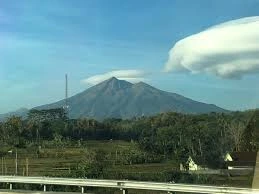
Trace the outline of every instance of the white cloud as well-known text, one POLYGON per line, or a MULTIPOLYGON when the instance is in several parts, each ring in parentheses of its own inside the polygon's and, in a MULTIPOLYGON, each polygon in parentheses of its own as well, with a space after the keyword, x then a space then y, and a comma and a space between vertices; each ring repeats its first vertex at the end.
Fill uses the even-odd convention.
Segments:
POLYGON ((114 71, 111 71, 103 74, 99 74, 94 76, 92 76, 86 79, 82 80, 82 83, 86 83, 88 84, 95 85, 112 77, 116 77, 117 79, 124 80, 134 83, 147 80, 143 77, 147 74, 146 73, 140 70, 118 70, 114 71))
POLYGON ((177 42, 169 52, 169 58, 164 68, 165 72, 174 71, 187 71, 193 73, 209 73, 224 78, 232 78, 237 79, 242 78, 242 76, 254 73, 259 73, 259 16, 254 16, 230 21, 212 27, 206 30, 183 39, 177 42))

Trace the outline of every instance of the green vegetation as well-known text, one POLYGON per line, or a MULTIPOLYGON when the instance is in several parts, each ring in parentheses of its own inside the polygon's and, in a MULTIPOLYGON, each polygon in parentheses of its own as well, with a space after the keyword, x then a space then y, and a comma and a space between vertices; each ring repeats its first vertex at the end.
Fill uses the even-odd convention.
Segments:
POLYGON ((68 120, 62 110, 32 111, 26 120, 16 117, 12 117, 0 124, 0 156, 2 160, 2 174, 15 174, 15 152, 17 148, 18 158, 18 175, 77 177, 155 181, 167 182, 172 181, 186 183, 198 183, 240 186, 249 186, 252 177, 232 177, 221 175, 211 175, 191 174, 179 171, 180 163, 185 163, 188 156, 192 156, 198 163, 213 168, 223 168, 222 158, 227 151, 257 151, 259 147, 259 111, 235 112, 227 114, 214 113, 199 115, 189 115, 174 113, 165 113, 150 117, 135 118, 130 120, 108 119, 101 122, 89 119, 68 120))

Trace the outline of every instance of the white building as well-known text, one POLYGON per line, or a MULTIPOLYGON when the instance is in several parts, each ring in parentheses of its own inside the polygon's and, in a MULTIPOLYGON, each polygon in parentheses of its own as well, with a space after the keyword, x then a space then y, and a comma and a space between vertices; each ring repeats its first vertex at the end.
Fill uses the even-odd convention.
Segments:
POLYGON ((187 170, 192 171, 196 171, 200 169, 200 167, 195 163, 191 157, 190 155, 186 163, 187 169, 187 170))

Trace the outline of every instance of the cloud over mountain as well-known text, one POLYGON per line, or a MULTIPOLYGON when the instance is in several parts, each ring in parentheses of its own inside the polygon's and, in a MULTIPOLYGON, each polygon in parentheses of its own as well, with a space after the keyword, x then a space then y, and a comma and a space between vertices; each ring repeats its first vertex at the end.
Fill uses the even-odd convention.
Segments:
MULTIPOLYGON (((141 82, 134 84, 128 82, 124 80, 119 80, 113 77, 83 91, 67 99, 67 102, 69 106, 69 116, 72 118, 83 118, 85 117, 97 119, 116 118, 121 118, 125 119, 130 118, 144 116, 142 115, 149 116, 165 112, 176 112, 196 114, 214 112, 229 112, 215 105, 198 102, 175 93, 166 92, 158 89, 143 82, 141 82)), ((37 107, 34 108, 38 109, 49 109, 63 107, 65 102, 63 99, 57 102, 37 107)))
POLYGON ((92 84, 90 85, 95 85, 108 79, 112 77, 115 77, 121 80, 125 80, 134 83, 138 82, 143 81, 145 80, 144 75, 145 77, 146 73, 140 70, 115 70, 117 71, 112 71, 102 74, 95 75, 90 77, 83 80, 82 81, 83 83, 92 84))
POLYGON ((231 79, 239 79, 248 74, 259 73, 259 16, 254 16, 230 21, 211 27, 206 30, 183 39, 177 42, 169 52, 169 57, 164 69, 167 72, 174 71, 176 72, 181 71, 185 71, 193 73, 206 73, 218 76, 219 77, 231 79))

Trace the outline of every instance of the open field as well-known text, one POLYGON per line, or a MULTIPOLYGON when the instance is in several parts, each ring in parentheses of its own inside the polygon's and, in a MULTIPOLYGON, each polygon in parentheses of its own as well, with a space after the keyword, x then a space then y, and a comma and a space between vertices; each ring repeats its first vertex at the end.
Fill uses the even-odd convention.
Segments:
MULTIPOLYGON (((86 154, 92 151, 100 151, 105 155, 110 155, 109 160, 104 162, 110 163, 104 169, 105 174, 103 178, 110 178, 106 175, 112 174, 121 175, 121 179, 135 179, 136 177, 145 180, 155 181, 157 176, 160 176, 164 173, 171 172, 179 167, 176 162, 171 160, 158 163, 130 164, 125 165, 118 162, 120 155, 123 151, 131 149, 133 150, 140 151, 137 144, 133 142, 119 141, 111 141, 88 141, 82 142, 78 146, 76 142, 74 145, 58 147, 47 144, 41 147, 40 151, 35 147, 22 148, 17 150, 18 160, 18 175, 26 175, 27 171, 26 166, 28 166, 28 176, 70 176, 80 162, 84 161, 86 154)), ((208 175, 214 179, 213 184, 243 187, 250 187, 252 179, 248 177, 233 177, 214 175, 208 175)), ((15 175, 15 151, 12 153, 7 153, 1 164, 1 174, 10 175, 15 175)), ((192 179, 183 179, 181 183, 192 181, 192 179)), ((158 180, 163 182, 168 180, 161 178, 163 179, 158 180)), ((2 148, 1 149, 7 150, 10 148, 2 148)), ((175 177, 179 176, 177 173, 175 177)))
MULTIPOLYGON (((116 163, 116 158, 119 157, 122 152, 130 149, 140 151, 136 143, 123 141, 88 141, 83 143, 79 146, 70 146, 58 147, 42 146, 39 152, 36 147, 31 147, 27 148, 17 149, 18 161, 18 175, 26 175, 26 164, 28 163, 29 176, 44 176, 52 174, 58 175, 59 174, 63 175, 64 171, 70 172, 77 164, 84 160, 84 156, 88 153, 92 151, 96 151, 97 152, 101 150, 104 154, 110 154, 110 159, 106 161, 112 164, 107 170, 112 171, 138 173, 153 172, 157 172, 163 170, 171 170, 176 167, 174 163, 162 163, 146 164, 124 165, 116 163)), ((15 175, 15 151, 6 154, 2 165, 2 174, 11 175, 15 175)), ((8 151, 8 148, 4 149, 8 151)))
MULTIPOLYGON (((134 149, 138 149, 136 144, 123 141, 88 141, 83 143, 80 147, 75 145, 75 146, 54 147, 46 146, 42 146, 39 152, 36 147, 23 148, 17 150, 18 160, 18 175, 24 175, 26 166, 26 159, 28 160, 29 174, 31 176, 43 176, 48 175, 52 173, 56 174, 61 173, 61 174, 65 171, 67 171, 84 159, 84 155, 90 151, 95 151, 102 150, 102 152, 112 154, 115 158, 116 153, 130 148, 134 149)), ((15 175, 15 151, 12 153, 6 154, 5 159, 3 166, 3 173, 7 175, 15 175)))

